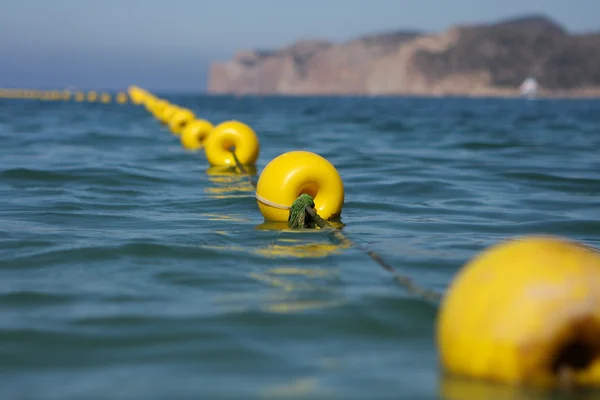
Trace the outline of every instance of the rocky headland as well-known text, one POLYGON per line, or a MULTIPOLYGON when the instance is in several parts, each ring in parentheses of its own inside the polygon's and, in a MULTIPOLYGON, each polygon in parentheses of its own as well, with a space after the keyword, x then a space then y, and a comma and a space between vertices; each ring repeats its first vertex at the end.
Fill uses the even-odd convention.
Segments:
POLYGON ((530 76, 537 80, 540 96, 573 97, 600 97, 600 33, 572 34, 555 22, 543 16, 529 16, 488 24, 452 27, 443 33, 426 33, 414 31, 400 31, 362 37, 343 43, 314 40, 302 40, 281 49, 269 51, 253 50, 238 51, 233 60, 213 63, 209 71, 208 92, 215 94, 307 95, 355 95, 378 96, 391 95, 448 96, 515 96, 520 94, 520 85, 530 76))

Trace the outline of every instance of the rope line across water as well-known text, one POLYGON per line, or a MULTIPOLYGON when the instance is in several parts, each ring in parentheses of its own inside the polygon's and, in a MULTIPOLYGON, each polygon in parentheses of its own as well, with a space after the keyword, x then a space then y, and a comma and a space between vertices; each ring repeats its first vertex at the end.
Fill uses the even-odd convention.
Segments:
MULTIPOLYGON (((306 194, 301 194, 292 206, 281 205, 270 201, 262 197, 255 193, 257 200, 269 206, 282 209, 291 210, 288 224, 290 228, 298 229, 317 226, 321 229, 326 230, 342 244, 348 246, 353 246, 365 253, 380 266, 394 276, 394 280, 408 292, 420 297, 425 300, 436 303, 441 301, 443 294, 435 290, 421 287, 413 282, 408 276, 400 273, 392 266, 388 263, 376 252, 365 248, 354 242, 339 229, 326 220, 320 217, 314 208, 313 198, 306 194), (299 203, 304 208, 304 212, 296 207, 299 203)), ((256 185, 247 171, 236 156, 234 147, 230 150, 236 163, 236 167, 250 178, 252 184, 256 189, 256 185)))

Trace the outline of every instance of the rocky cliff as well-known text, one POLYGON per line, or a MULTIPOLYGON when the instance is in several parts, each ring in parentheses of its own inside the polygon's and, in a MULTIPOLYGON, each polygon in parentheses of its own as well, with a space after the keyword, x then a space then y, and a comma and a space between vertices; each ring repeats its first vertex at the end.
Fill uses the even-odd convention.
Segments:
POLYGON ((241 51, 230 61, 213 63, 210 68, 208 87, 209 93, 228 94, 348 95, 515 95, 523 81, 529 76, 535 77, 542 88, 542 93, 564 95, 600 95, 600 34, 573 35, 548 18, 534 16, 485 25, 467 26, 455 26, 440 34, 434 34, 406 31, 368 36, 337 45, 326 41, 300 41, 277 51, 241 51))

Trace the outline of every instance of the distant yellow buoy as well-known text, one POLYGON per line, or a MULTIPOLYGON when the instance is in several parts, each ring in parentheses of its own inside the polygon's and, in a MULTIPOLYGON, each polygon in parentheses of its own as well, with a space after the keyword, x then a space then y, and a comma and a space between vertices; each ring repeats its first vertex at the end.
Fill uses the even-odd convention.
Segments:
POLYGON ((157 100, 153 102, 148 104, 148 110, 151 112, 153 116, 162 122, 161 118, 163 113, 167 106, 169 106, 169 103, 163 100, 157 100))
POLYGON ((545 237, 526 237, 496 245, 488 249, 468 263, 452 282, 440 309, 437 334, 442 365, 450 373, 461 376, 484 379, 512 384, 555 385, 566 382, 577 385, 600 386, 600 255, 598 251, 564 239, 545 237))
POLYGON ((135 104, 139 104, 143 103, 145 98, 149 95, 146 91, 134 85, 128 87, 128 91, 131 101, 135 104))
POLYGON ((188 150, 193 151, 200 150, 203 146, 205 141, 208 137, 213 127, 212 123, 206 120, 202 119, 198 119, 191 122, 185 127, 181 135, 180 139, 183 147, 188 150))
POLYGON ((157 117, 162 123, 166 124, 170 123, 169 122, 176 112, 177 112, 182 109, 178 107, 173 105, 167 105, 157 117))
POLYGON ((116 98, 115 99, 118 104, 122 104, 126 103, 128 99, 126 94, 122 92, 119 92, 116 96, 116 98))
POLYGON ((70 91, 66 90, 64 90, 61 96, 62 100, 66 101, 70 100, 72 95, 70 91))
POLYGON ((97 92, 95 91, 89 91, 87 94, 87 101, 90 102, 94 102, 97 100, 98 96, 97 92))
POLYGON ((289 208, 300 195, 305 193, 310 195, 314 200, 316 212, 324 219, 332 219, 340 216, 344 201, 344 187, 341 177, 336 169, 328 160, 317 154, 305 151, 291 151, 275 158, 266 165, 259 178, 256 191, 258 206, 265 219, 272 221, 287 221, 289 216, 289 208))
POLYGON ((83 92, 77 91, 79 92, 76 92, 74 97, 76 102, 81 102, 85 100, 85 94, 83 92))
POLYGON ((102 93, 100 96, 100 102, 103 103, 110 103, 111 101, 111 95, 107 93, 102 93))
POLYGON ((254 165, 259 156, 260 148, 258 139, 254 131, 247 125, 238 121, 226 121, 216 126, 211 132, 205 143, 205 154, 210 165, 215 166, 232 166, 236 165, 232 150, 234 150, 240 163, 244 165, 254 165))
POLYGON ((195 119, 195 115, 191 110, 187 109, 180 109, 172 115, 172 117, 168 120, 168 124, 169 128, 174 135, 180 135, 187 124, 195 119))

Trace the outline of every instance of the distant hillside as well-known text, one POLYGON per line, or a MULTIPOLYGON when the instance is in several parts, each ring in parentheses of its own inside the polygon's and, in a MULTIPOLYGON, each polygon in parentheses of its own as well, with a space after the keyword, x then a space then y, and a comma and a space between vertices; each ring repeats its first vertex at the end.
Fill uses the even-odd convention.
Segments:
POLYGON ((453 27, 440 35, 409 31, 402 31, 366 36, 341 44, 336 44, 324 41, 299 41, 287 47, 272 51, 240 51, 232 61, 212 63, 209 74, 208 90, 212 93, 323 95, 410 95, 516 95, 521 83, 529 76, 535 76, 546 95, 600 95, 600 34, 572 35, 555 22, 542 16, 528 16, 491 24, 453 27))

